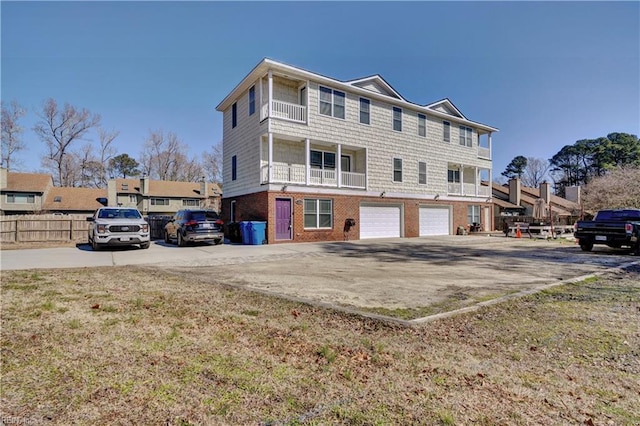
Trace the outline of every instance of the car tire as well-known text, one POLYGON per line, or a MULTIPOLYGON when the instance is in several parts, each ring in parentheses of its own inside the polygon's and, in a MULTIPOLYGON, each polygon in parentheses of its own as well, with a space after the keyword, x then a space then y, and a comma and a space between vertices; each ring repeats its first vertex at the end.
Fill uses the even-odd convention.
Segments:
POLYGON ((593 243, 580 243, 580 247, 582 251, 588 252, 592 251, 593 247, 593 243))
POLYGON ((183 247, 186 245, 184 240, 180 231, 178 231, 177 234, 177 244, 179 247, 183 247))
POLYGON ((216 239, 215 241, 214 239, 214 244, 217 245, 219 245, 223 243, 223 239, 216 239))
POLYGON ((635 256, 640 256, 640 240, 638 241, 637 241, 634 249, 633 252, 635 256))
POLYGON ((144 242, 146 243, 141 243, 140 245, 141 249, 148 249, 150 246, 150 242, 144 242))
POLYGON ((165 231, 164 236, 164 241, 166 244, 170 244, 171 243, 171 239, 170 239, 168 231, 165 231))
POLYGON ((100 249, 100 247, 98 243, 97 243, 94 238, 91 242, 92 250, 95 251, 99 251, 100 249))

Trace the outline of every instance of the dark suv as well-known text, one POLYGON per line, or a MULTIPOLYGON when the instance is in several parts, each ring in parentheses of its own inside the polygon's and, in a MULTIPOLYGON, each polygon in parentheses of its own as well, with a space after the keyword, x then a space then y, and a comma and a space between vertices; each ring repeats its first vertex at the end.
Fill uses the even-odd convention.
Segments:
POLYGON ((165 225, 164 238, 165 243, 169 243, 175 240, 179 246, 185 246, 188 242, 207 241, 212 241, 216 244, 222 243, 224 239, 223 226, 223 222, 215 211, 201 210, 179 210, 171 220, 165 225))

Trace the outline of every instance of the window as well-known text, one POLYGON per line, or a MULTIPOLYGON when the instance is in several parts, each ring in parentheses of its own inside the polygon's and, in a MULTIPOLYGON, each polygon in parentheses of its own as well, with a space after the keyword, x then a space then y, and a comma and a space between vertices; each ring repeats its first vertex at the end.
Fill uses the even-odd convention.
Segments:
POLYGON ((7 203, 18 204, 34 204, 35 202, 35 195, 31 194, 23 194, 15 193, 11 194, 11 193, 6 195, 6 197, 7 203))
POLYGON ((335 153, 331 152, 325 152, 321 151, 311 150, 310 153, 310 164, 312 168, 321 169, 327 169, 334 170, 336 165, 335 153))
POLYGON ((232 162, 231 167, 232 181, 235 181, 237 178, 237 156, 235 155, 233 156, 232 157, 232 162))
POLYGON ((122 183, 122 190, 126 191, 127 189, 128 191, 128 183, 122 183))
POLYGON ((200 205, 199 200, 197 199, 183 199, 183 206, 188 207, 199 207, 200 205))
POLYGON ((169 199, 165 198, 151 198, 150 203, 152 204, 150 205, 163 206, 168 206, 169 204, 169 199))
POLYGON ((423 114, 418 114, 418 135, 424 137, 426 137, 426 116, 423 114))
POLYGON ((304 199, 304 227, 307 228, 323 229, 332 228, 332 200, 320 199, 304 199))
POLYGON ((255 113, 255 86, 252 86, 249 90, 249 115, 251 115, 255 113))
POLYGON ((236 200, 232 200, 230 204, 230 218, 231 222, 235 222, 236 220, 236 200))
POLYGON ((319 110, 320 114, 343 119, 345 118, 345 93, 321 86, 320 85, 319 110))
POLYGON ((397 158, 393 158, 393 181, 396 182, 402 182, 402 159, 397 158))
POLYGON ((480 206, 478 205, 472 205, 468 206, 468 223, 471 224, 479 224, 480 222, 480 206))
POLYGON ((393 130, 398 131, 402 131, 402 109, 397 107, 393 107, 393 130))
POLYGON ((134 203, 138 202, 137 201, 137 199, 136 195, 134 195, 130 194, 129 197, 129 202, 134 203))
POLYGON ((450 122, 444 121, 443 122, 443 140, 446 142, 450 142, 450 122))
POLYGON ((451 183, 460 183, 460 171, 458 170, 453 170, 449 169, 448 172, 448 182, 451 183))
POLYGON ((365 124, 370 124, 370 100, 369 100, 365 98, 360 98, 360 123, 365 124))
POLYGON ((421 184, 426 184, 427 182, 427 167, 426 162, 418 162, 418 183, 421 184))
POLYGON ((460 126, 460 133, 459 137, 460 141, 460 145, 471 147, 472 145, 472 132, 473 132, 471 128, 464 126, 460 126))
POLYGON ((234 103, 232 106, 232 128, 235 128, 237 125, 237 103, 234 103))

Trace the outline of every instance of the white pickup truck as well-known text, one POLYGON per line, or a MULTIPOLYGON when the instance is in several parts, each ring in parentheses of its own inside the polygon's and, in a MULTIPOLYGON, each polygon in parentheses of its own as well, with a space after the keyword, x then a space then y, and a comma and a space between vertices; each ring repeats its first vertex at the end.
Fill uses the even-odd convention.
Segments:
POLYGON ((88 239, 93 249, 97 251, 102 247, 110 246, 139 245, 141 249, 146 249, 150 247, 150 238, 149 225, 144 219, 141 214, 136 208, 122 207, 103 207, 96 210, 93 216, 87 217, 87 221, 91 223, 88 232, 88 239))

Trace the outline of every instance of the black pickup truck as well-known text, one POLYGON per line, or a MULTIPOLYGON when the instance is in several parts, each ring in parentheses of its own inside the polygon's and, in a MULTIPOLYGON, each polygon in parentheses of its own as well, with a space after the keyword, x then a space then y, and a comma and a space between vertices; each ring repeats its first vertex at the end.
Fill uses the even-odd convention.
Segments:
POLYGON ((574 235, 579 242, 580 246, 583 251, 591 251, 594 244, 603 244, 613 248, 630 247, 635 255, 640 255, 640 209, 617 209, 613 210, 599 210, 592 221, 578 221, 575 225, 575 230, 574 235))

